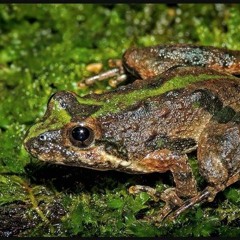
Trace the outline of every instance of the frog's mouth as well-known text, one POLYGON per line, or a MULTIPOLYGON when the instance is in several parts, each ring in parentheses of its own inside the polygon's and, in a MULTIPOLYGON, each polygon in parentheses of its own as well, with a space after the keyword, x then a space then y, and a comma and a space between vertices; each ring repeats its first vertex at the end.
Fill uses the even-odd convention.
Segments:
POLYGON ((46 162, 57 164, 61 164, 65 165, 82 167, 87 168, 101 170, 103 171, 115 169, 119 170, 127 168, 131 165, 131 162, 123 160, 117 157, 107 153, 103 145, 94 146, 84 149, 71 145, 65 146, 60 137, 60 131, 50 131, 49 135, 45 132, 44 137, 40 135, 39 137, 35 138, 31 138, 24 142, 25 149, 34 157, 46 162), (51 141, 48 140, 51 138, 51 141), (55 139, 55 141, 52 140, 55 139))

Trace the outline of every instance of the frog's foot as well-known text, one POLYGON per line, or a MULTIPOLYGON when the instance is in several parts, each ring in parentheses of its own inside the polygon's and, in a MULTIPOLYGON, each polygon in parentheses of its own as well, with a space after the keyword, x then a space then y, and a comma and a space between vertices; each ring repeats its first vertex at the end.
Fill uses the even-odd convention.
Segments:
POLYGON ((217 193, 224 190, 227 187, 236 182, 240 180, 240 173, 238 173, 229 178, 228 180, 225 184, 213 186, 209 186, 207 187, 201 192, 195 196, 187 200, 175 211, 168 216, 167 215, 167 219, 172 220, 178 217, 181 213, 195 205, 195 204, 200 203, 207 202, 205 201, 211 202, 213 201, 217 193))
POLYGON ((150 217, 148 215, 146 218, 153 221, 155 224, 160 223, 177 207, 180 207, 184 203, 182 199, 177 195, 175 188, 171 188, 167 189, 162 193, 160 197, 162 201, 166 202, 165 203, 164 207, 160 209, 161 210, 154 215, 150 217))
POLYGON ((153 219, 155 223, 159 223, 166 219, 172 221, 178 217, 181 213, 195 205, 197 203, 201 203, 207 201, 212 201, 215 197, 216 193, 219 191, 212 187, 208 187, 200 193, 193 197, 185 201, 179 198, 174 189, 168 189, 163 193, 161 195, 161 199, 166 202, 165 206, 161 209, 157 215, 152 218, 153 219))
MULTIPOLYGON (((200 203, 207 202, 205 201, 211 202, 213 201, 217 193, 222 190, 209 186, 208 186, 201 192, 195 196, 187 200, 175 211, 171 213, 167 216, 167 219, 171 221, 172 220, 176 219, 181 213, 195 205, 195 204, 200 203)), ((223 188, 225 188, 224 186, 223 188)))
POLYGON ((94 84, 96 81, 100 81, 111 78, 111 86, 115 86, 114 87, 118 85, 127 79, 127 74, 126 74, 122 65, 122 62, 119 60, 111 60, 110 62, 109 60, 109 65, 115 68, 113 68, 109 70, 98 74, 84 79, 84 83, 89 86, 94 84))
POLYGON ((164 207, 160 209, 157 213, 151 216, 146 216, 142 219, 144 220, 149 221, 156 223, 162 222, 176 207, 179 207, 183 205, 183 200, 179 198, 176 192, 175 188, 169 188, 164 191, 165 192, 160 193, 156 191, 156 189, 147 186, 137 185, 135 186, 131 186, 128 191, 132 194, 136 194, 142 192, 147 192, 151 197, 156 202, 160 200, 164 201, 165 203, 164 207))
POLYGON ((203 202, 207 201, 207 200, 210 196, 211 195, 209 190, 207 187, 206 189, 196 196, 192 198, 187 200, 175 211, 171 213, 169 211, 169 213, 165 218, 171 221, 175 219, 183 212, 191 207, 197 203, 203 202))

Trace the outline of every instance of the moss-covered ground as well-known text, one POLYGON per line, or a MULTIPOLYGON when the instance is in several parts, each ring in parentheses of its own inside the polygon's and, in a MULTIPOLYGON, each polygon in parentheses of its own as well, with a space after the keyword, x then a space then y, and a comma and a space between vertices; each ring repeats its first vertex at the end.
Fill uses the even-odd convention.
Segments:
MULTIPOLYGON (((44 114, 49 96, 58 90, 68 89, 82 95, 91 92, 100 92, 111 89, 108 82, 100 82, 88 87, 79 87, 79 81, 92 74, 86 69, 89 63, 103 63, 103 70, 108 68, 107 61, 111 58, 120 58, 123 52, 131 46, 146 46, 169 43, 191 43, 240 49, 240 5, 230 4, 180 4, 176 5, 156 4, 107 4, 103 5, 87 4, 0 4, 0 11, 0 207, 0 236, 179 236, 240 236, 240 192, 238 183, 231 186, 223 192, 218 194, 214 202, 196 206, 182 214, 175 222, 155 226, 151 221, 147 222, 142 220, 143 216, 154 214, 162 204, 155 202, 145 193, 134 196, 130 195, 127 189, 134 184, 143 184, 156 187, 160 190, 173 184, 171 174, 130 175, 119 172, 102 172, 86 169, 46 164, 31 158, 22 147, 22 142, 27 129, 44 114)), ((191 162, 196 175, 199 176, 194 158, 191 162)), ((200 180, 200 186, 204 184, 200 180)))

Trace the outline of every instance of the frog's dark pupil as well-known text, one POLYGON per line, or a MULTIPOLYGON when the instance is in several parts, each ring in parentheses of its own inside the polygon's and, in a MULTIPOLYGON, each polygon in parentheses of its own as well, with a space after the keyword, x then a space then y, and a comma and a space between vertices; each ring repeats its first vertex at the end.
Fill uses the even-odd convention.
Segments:
POLYGON ((72 136, 75 140, 80 141, 84 141, 88 139, 90 135, 90 132, 88 128, 79 126, 79 127, 74 128, 72 131, 72 136))

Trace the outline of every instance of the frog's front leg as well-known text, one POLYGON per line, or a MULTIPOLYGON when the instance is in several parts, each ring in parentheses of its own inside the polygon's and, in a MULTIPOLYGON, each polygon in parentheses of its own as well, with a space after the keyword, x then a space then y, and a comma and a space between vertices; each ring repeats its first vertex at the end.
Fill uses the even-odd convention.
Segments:
MULTIPOLYGON (((180 207, 184 202, 181 198, 190 198, 197 195, 196 180, 195 180, 190 166, 188 162, 187 154, 178 154, 166 149, 161 150, 157 150, 149 154, 138 163, 145 169, 150 172, 165 172, 169 170, 172 172, 175 184, 175 188, 171 188, 167 189, 162 193, 157 195, 160 199, 166 203, 165 205, 156 216, 151 217, 155 222, 159 222, 163 219, 177 207, 180 207)), ((155 192, 151 190, 142 188, 137 186, 137 188, 135 188, 135 192, 142 190, 148 190, 146 191, 154 194, 155 192)), ((131 189, 133 193, 134 188, 131 189)))

